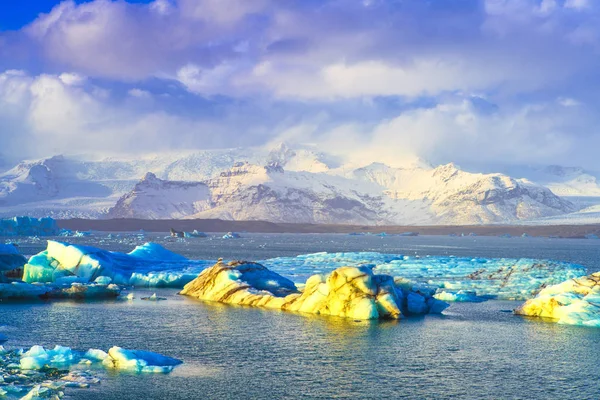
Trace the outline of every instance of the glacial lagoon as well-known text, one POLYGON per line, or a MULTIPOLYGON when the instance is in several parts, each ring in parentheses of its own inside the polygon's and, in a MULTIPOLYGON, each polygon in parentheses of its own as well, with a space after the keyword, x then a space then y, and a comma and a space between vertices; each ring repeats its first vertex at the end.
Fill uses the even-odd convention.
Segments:
MULTIPOLYGON (((454 303, 440 315, 407 318, 396 321, 358 321, 333 317, 305 315, 203 302, 178 295, 175 289, 134 289, 134 301, 6 303, 1 305, 0 334, 8 336, 8 347, 29 347, 36 344, 51 346, 58 344, 80 350, 117 346, 154 351, 185 362, 168 375, 118 374, 102 370, 95 371, 102 382, 87 389, 66 389, 67 398, 79 399, 216 398, 455 398, 596 398, 600 388, 599 353, 600 329, 559 325, 541 320, 516 316, 511 313, 522 301, 490 300, 479 303, 454 303), (140 300, 154 293, 167 300, 155 302, 140 300)), ((276 235, 242 234, 242 239, 172 239, 157 235, 110 237, 100 234, 62 240, 125 252, 150 240, 191 259, 235 259, 262 260, 278 257, 293 257, 305 253, 370 251, 411 256, 443 256, 501 258, 536 258, 556 260, 585 265, 588 273, 600 270, 600 242, 591 240, 529 238, 352 236, 344 235, 276 235)), ((18 238, 21 253, 32 255, 46 249, 46 241, 18 238)))

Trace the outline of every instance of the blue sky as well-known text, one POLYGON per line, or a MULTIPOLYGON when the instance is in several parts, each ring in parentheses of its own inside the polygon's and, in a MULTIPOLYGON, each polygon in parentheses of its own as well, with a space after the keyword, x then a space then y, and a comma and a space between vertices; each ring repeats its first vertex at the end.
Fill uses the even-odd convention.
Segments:
POLYGON ((420 157, 435 164, 453 161, 464 166, 565 164, 599 169, 596 152, 599 145, 600 4, 590 0, 224 0, 68 1, 32 0, 2 2, 0 9, 0 137, 4 159, 75 153, 103 154, 155 152, 224 147, 270 145, 281 141, 313 145, 360 162, 381 161, 398 166, 420 157))

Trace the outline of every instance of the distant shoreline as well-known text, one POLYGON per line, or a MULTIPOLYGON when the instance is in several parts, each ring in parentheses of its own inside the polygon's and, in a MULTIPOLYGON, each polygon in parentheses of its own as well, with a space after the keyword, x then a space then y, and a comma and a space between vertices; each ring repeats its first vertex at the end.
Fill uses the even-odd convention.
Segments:
POLYGON ((179 231, 227 232, 231 231, 261 233, 376 233, 398 234, 412 232, 422 235, 467 235, 472 233, 479 236, 498 236, 503 235, 520 236, 524 234, 531 236, 543 237, 584 238, 588 235, 600 235, 600 224, 579 225, 528 226, 524 225, 477 225, 455 226, 381 226, 278 223, 262 221, 230 221, 215 219, 159 220, 127 219, 104 219, 100 220, 80 219, 57 220, 60 228, 72 230, 86 231, 90 230, 112 232, 129 232, 143 230, 149 232, 167 232, 172 228, 179 231))

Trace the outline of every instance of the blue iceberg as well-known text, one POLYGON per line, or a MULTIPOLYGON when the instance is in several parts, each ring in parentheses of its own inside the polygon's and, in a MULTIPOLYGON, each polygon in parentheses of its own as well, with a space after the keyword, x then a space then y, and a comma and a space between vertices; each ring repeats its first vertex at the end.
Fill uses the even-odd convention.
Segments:
POLYGON ((198 273, 212 263, 208 261, 193 261, 170 251, 155 243, 148 243, 137 247, 128 254, 108 251, 93 247, 76 245, 49 240, 46 250, 30 258, 24 269, 23 281, 30 283, 51 283, 65 277, 72 276, 78 277, 84 282, 92 282, 100 276, 110 277, 113 283, 120 285, 174 287, 180 288, 196 277, 198 273))
POLYGON ((0 220, 0 236, 56 236, 61 232, 55 220, 51 218, 47 217, 39 219, 25 216, 20 216, 12 218, 0 220))
POLYGON ((17 269, 21 268, 26 264, 27 260, 23 255, 21 255, 16 245, 10 244, 0 244, 0 283, 7 278, 5 274, 10 271, 13 271, 17 269))
POLYGON ((8 350, 0 345, 0 398, 13 399, 58 399, 63 397, 65 388, 86 388, 93 384, 97 384, 101 382, 91 371, 83 368, 95 366, 115 371, 124 371, 136 373, 169 373, 178 365, 182 364, 182 361, 153 352, 136 350, 127 350, 114 346, 106 352, 102 350, 92 349, 85 352, 73 350, 69 347, 59 346, 51 348, 36 345, 27 350, 23 349, 8 350))

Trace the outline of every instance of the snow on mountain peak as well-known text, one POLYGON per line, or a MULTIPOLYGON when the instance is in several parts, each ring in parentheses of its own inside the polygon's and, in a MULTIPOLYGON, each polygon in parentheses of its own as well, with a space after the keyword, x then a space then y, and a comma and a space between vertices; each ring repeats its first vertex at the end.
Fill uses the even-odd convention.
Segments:
POLYGON ((93 217, 182 218, 188 217, 263 220, 282 222, 381 224, 465 224, 507 222, 570 213, 574 208, 572 204, 557 197, 546 188, 524 179, 514 179, 507 175, 470 173, 451 163, 434 167, 418 158, 395 168, 378 161, 356 169, 311 146, 296 146, 280 143, 269 148, 208 150, 175 154, 156 155, 127 160, 115 158, 99 160, 89 160, 58 156, 41 160, 25 161, 0 176, 0 203, 3 215, 29 214, 35 216, 93 217))

